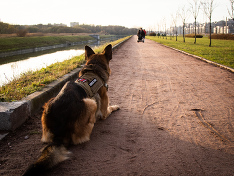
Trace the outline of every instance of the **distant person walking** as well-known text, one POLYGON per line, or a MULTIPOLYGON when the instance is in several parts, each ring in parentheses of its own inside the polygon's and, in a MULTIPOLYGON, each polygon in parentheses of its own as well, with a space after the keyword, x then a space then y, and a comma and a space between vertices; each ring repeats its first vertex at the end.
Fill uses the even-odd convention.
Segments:
POLYGON ((145 34, 144 39, 146 35, 146 33, 145 28, 144 30, 143 30, 145 34))
POLYGON ((139 31, 138 29, 137 37, 138 35, 138 43, 140 41, 144 42, 145 34, 145 33, 142 29, 141 27, 139 31))

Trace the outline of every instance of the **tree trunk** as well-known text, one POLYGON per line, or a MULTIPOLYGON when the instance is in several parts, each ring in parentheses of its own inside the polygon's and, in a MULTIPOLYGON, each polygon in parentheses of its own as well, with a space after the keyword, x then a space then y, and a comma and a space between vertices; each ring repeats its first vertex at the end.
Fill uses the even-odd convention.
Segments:
POLYGON ((210 42, 209 47, 211 47, 211 16, 210 19, 210 42))
POLYGON ((194 44, 196 44, 196 17, 195 20, 195 40, 194 44))
MULTIPOLYGON (((185 42, 185 34, 184 30, 185 26, 185 22, 183 22, 183 42, 185 42)), ((184 19, 184 21, 185 21, 185 20, 184 19)))

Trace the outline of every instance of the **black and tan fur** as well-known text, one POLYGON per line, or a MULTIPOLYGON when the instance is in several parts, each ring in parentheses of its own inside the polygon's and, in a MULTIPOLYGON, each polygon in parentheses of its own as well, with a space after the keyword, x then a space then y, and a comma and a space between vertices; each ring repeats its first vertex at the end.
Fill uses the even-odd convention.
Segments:
MULTIPOLYGON (((42 142, 49 143, 42 151, 42 153, 38 160, 27 169, 24 175, 34 175, 44 171, 69 158, 69 152, 66 148, 72 144, 77 144, 89 141, 94 124, 99 119, 106 119, 111 113, 111 112, 120 109, 117 105, 113 106, 109 106, 109 101, 107 93, 107 87, 103 85, 93 97, 88 97, 85 91, 75 82, 68 81, 64 86, 57 96, 51 99, 45 104, 43 113, 41 118, 43 131, 42 138, 42 142)), ((112 46, 108 45, 101 54, 95 54, 91 47, 85 46, 85 58, 87 62, 79 74, 79 76, 86 74, 88 72, 92 72, 98 75, 103 80, 103 84, 107 83, 110 73, 109 62, 112 58, 112 46)))

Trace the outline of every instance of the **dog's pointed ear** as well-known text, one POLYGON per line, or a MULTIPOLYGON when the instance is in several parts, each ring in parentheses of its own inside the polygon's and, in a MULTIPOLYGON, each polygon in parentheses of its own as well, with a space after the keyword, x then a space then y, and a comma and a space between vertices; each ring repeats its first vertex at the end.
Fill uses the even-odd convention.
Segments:
POLYGON ((109 62, 112 58, 112 45, 110 44, 107 46, 106 47, 103 52, 104 54, 105 52, 105 55, 109 62))
POLYGON ((85 49, 85 60, 89 60, 88 59, 91 55, 95 54, 93 50, 88 46, 86 44, 85 49))

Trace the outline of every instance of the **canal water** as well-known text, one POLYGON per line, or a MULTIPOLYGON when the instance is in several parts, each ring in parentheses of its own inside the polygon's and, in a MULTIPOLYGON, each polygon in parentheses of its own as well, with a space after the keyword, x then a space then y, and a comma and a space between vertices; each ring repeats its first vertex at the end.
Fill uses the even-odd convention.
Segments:
POLYGON ((72 57, 80 55, 84 53, 84 45, 88 45, 93 48, 93 47, 101 45, 105 43, 113 41, 123 37, 124 36, 116 36, 113 38, 108 38, 90 43, 64 48, 49 50, 41 52, 28 54, 9 57, 2 59, 1 58, 0 67, 0 86, 1 86, 8 83, 14 79, 20 77, 20 75, 29 71, 35 71, 48 66, 54 63, 61 62, 65 60, 71 59, 72 57))

